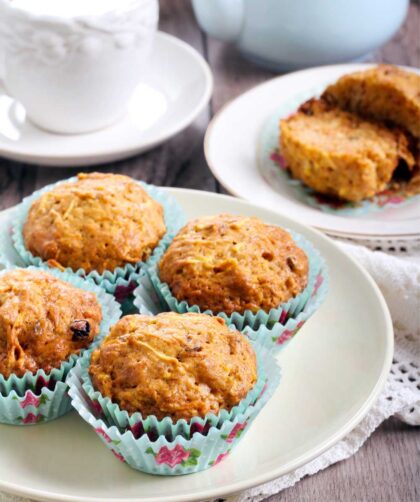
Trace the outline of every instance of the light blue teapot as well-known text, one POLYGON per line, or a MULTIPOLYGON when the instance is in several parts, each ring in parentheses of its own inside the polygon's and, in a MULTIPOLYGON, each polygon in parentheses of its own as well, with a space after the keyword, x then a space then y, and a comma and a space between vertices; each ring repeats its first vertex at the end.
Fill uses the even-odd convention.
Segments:
POLYGON ((342 62, 362 58, 383 44, 395 34, 406 17, 409 0, 192 0, 193 8, 199 24, 209 35, 224 41, 232 42, 247 58, 261 65, 278 70, 290 70, 311 66, 342 62))

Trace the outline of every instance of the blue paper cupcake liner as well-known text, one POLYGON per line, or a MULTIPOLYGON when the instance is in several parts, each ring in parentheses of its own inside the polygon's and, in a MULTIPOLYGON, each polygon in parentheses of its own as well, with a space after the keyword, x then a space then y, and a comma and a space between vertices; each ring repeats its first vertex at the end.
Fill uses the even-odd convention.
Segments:
MULTIPOLYGON (((102 287, 109 293, 113 294, 121 303, 130 295, 137 285, 138 275, 146 261, 133 264, 128 264, 123 267, 118 267, 112 271, 106 271, 101 274, 95 271, 88 273, 81 268, 76 271, 66 267, 65 272, 87 279, 102 287)), ((12 238, 15 249, 26 266, 31 265, 48 270, 53 268, 39 257, 33 256, 31 252, 26 249, 23 236, 23 228, 30 208, 33 202, 43 194, 52 190, 60 184, 77 181, 77 176, 49 185, 35 192, 30 196, 26 197, 16 208, 12 230, 12 238)), ((185 217, 182 209, 172 196, 165 194, 155 186, 138 181, 139 185, 146 190, 149 195, 163 206, 165 222, 167 231, 152 253, 152 258, 161 248, 165 248, 173 237, 185 223, 185 217)))
POLYGON ((321 306, 325 300, 328 292, 329 280, 327 269, 325 268, 318 274, 315 286, 308 301, 303 309, 296 318, 288 318, 285 324, 276 323, 272 326, 268 326, 260 325, 258 329, 253 329, 246 325, 242 331, 251 340, 266 348, 276 352, 285 348, 297 334, 309 319, 321 306))
MULTIPOLYGON (((22 378, 12 374, 6 379, 0 373, 0 423, 15 425, 29 425, 49 421, 57 418, 71 410, 70 398, 67 393, 68 387, 65 381, 69 372, 83 354, 89 354, 100 342, 104 336, 108 333, 110 326, 120 318, 121 310, 119 305, 112 296, 108 294, 101 288, 72 274, 52 269, 48 273, 81 289, 95 293, 102 310, 102 319, 99 333, 92 344, 78 355, 74 354, 57 368, 48 373, 41 369, 34 373, 26 372, 22 378)), ((0 276, 9 271, 18 267, 9 267, 0 272, 0 276)), ((34 267, 29 267, 29 270, 39 270, 34 267)))
MULTIPOLYGON (((320 307, 324 302, 328 292, 329 282, 328 270, 324 263, 318 274, 310 297, 302 311, 298 314, 296 318, 288 318, 284 324, 277 322, 271 325, 266 326, 261 324, 256 330, 248 326, 244 326, 241 331, 256 344, 263 347, 268 350, 277 351, 285 348, 309 319, 320 307)), ((140 283, 134 292, 134 305, 139 313, 143 315, 155 315, 169 310, 168 306, 165 301, 154 287, 147 272, 143 271, 140 278, 140 283)), ((232 327, 238 328, 231 324, 232 327)))
MULTIPOLYGON (((167 283, 162 282, 159 277, 158 264, 170 243, 161 247, 157 253, 149 260, 146 269, 152 284, 156 290, 163 308, 179 313, 194 312, 220 316, 229 324, 233 324, 238 330, 242 330, 247 326, 254 330, 258 330, 261 325, 271 329, 278 324, 286 325, 289 319, 300 320, 299 316, 305 309, 308 303, 314 294, 326 293, 326 281, 327 269, 325 261, 311 243, 301 235, 293 231, 288 230, 296 245, 304 251, 309 261, 309 272, 307 285, 303 292, 268 312, 261 310, 255 313, 247 309, 243 314, 235 312, 230 315, 220 312, 215 313, 210 310, 201 311, 198 305, 191 306, 185 301, 178 301, 173 295, 167 283), (322 284, 323 288, 319 291, 322 284)), ((141 302, 138 298, 139 288, 134 292, 135 298, 134 304, 138 307, 141 302)))
POLYGON ((188 440, 195 431, 201 431, 211 426, 218 427, 227 420, 232 420, 240 414, 245 415, 248 407, 255 402, 265 385, 266 377, 263 364, 261 360, 261 356, 257 353, 258 378, 256 383, 243 400, 229 411, 223 410, 217 415, 210 413, 203 418, 197 417, 188 422, 185 420, 179 420, 175 423, 168 417, 162 420, 158 420, 155 416, 142 417, 141 413, 135 413, 130 415, 127 411, 120 409, 118 405, 112 402, 109 398, 102 396, 100 392, 95 391, 89 375, 89 366, 91 358, 90 352, 80 360, 82 387, 90 399, 93 405, 96 409, 100 408, 103 418, 110 424, 116 425, 122 431, 128 429, 136 431, 152 432, 157 435, 164 435, 169 441, 178 435, 182 435, 188 440))
POLYGON ((86 389, 86 365, 90 358, 82 358, 68 375, 68 382, 73 406, 84 420, 91 425, 106 446, 119 460, 128 464, 133 468, 147 473, 161 475, 179 475, 201 471, 217 464, 226 457, 249 428, 252 422, 274 393, 280 381, 280 370, 275 360, 266 349, 255 346, 257 356, 258 374, 258 391, 254 388, 243 402, 230 412, 221 412, 216 422, 212 414, 186 422, 182 420, 175 423, 168 417, 160 421, 153 417, 139 420, 140 414, 134 414, 130 417, 115 404, 111 403, 113 408, 112 413, 108 404, 104 408, 98 400, 90 398, 86 389), (137 422, 130 425, 131 417, 136 417, 137 422), (251 392, 253 399, 248 399, 251 392))

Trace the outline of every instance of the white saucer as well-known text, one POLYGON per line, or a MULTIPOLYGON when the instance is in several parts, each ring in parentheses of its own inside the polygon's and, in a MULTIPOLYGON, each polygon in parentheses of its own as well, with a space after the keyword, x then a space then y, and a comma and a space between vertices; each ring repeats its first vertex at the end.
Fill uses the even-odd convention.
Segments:
POLYGON ((113 126, 90 134, 70 135, 54 134, 40 129, 26 120, 24 108, 3 92, 0 96, 0 156, 28 163, 58 166, 83 166, 108 162, 127 157, 147 150, 161 143, 185 128, 192 122, 207 104, 211 96, 213 85, 212 74, 207 64, 199 53, 189 45, 170 35, 158 31, 148 70, 143 81, 138 87, 130 102, 127 115, 113 126))
MULTIPOLYGON (((420 237, 420 202, 416 201, 397 207, 355 216, 348 216, 326 213, 309 205, 295 196, 294 188, 288 183, 277 179, 265 180, 257 166, 257 151, 262 129, 281 106, 286 108, 292 103, 296 106, 296 97, 331 82, 345 73, 365 69, 373 65, 350 64, 319 67, 297 72, 276 78, 254 88, 235 99, 221 110, 213 119, 208 128, 205 139, 205 153, 207 161, 214 175, 230 193, 261 205, 292 216, 299 221, 316 227, 332 234, 343 234, 347 236, 390 238, 420 237)), ((408 71, 419 71, 408 67, 408 71)))
MULTIPOLYGON (((50 423, 29 427, 0 425, 0 490, 44 501, 103 502, 181 502, 211 500, 266 482, 295 469, 318 456, 352 430, 366 414, 384 385, 391 363, 393 351, 393 334, 390 316, 384 300, 376 285, 364 270, 325 236, 288 218, 239 199, 199 191, 171 188, 166 191, 173 194, 190 218, 224 212, 256 216, 268 222, 288 227, 302 234, 318 248, 327 261, 330 275, 330 291, 324 304, 279 357, 282 373, 282 380, 276 392, 232 454, 219 465, 197 474, 173 477, 165 477, 146 475, 131 469, 114 458, 87 424, 75 412, 50 423)), ((13 209, 0 213, 0 228, 6 228, 13 217, 13 209)), ((2 245, 6 244, 7 238, 2 234, 2 245)))

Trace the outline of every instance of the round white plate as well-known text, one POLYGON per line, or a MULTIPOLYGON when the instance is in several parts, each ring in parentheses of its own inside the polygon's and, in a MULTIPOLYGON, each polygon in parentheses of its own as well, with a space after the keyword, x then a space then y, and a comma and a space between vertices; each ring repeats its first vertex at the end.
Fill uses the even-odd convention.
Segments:
POLYGON ((207 161, 214 175, 230 193, 266 207, 291 215, 300 221, 328 232, 352 235, 390 237, 420 236, 420 202, 414 202, 400 207, 387 209, 358 216, 344 216, 325 213, 296 198, 294 191, 288 183, 270 183, 263 178, 257 166, 257 148, 262 127, 281 105, 308 90, 336 80, 343 74, 368 68, 373 65, 350 64, 314 68, 293 73, 273 79, 246 92, 225 106, 213 119, 208 128, 205 139, 205 153, 207 161))
MULTIPOLYGON (((201 501, 234 493, 259 484, 291 471, 315 458, 354 428, 368 411, 382 388, 390 368, 393 351, 393 332, 389 313, 381 293, 366 272, 324 235, 288 218, 238 199, 200 191, 166 188, 180 202, 189 218, 223 212, 256 216, 268 222, 288 227, 301 233, 311 240, 327 260, 330 274, 330 290, 325 303, 279 358, 283 371, 282 381, 274 396, 255 421, 250 430, 229 457, 219 465, 197 474, 175 477, 161 477, 142 474, 117 461, 106 449, 89 426, 74 413, 47 424, 30 427, 0 426, 0 489, 40 500, 91 502, 176 502, 201 501)), ((14 216, 11 210, 0 214, 0 227, 14 216)))
POLYGON ((206 106, 211 96, 213 85, 212 74, 206 62, 196 50, 184 42, 168 34, 158 32, 148 68, 142 82, 137 88, 129 104, 126 116, 111 127, 90 134, 68 135, 55 134, 39 129, 26 119, 24 108, 5 93, 0 91, 0 156, 28 163, 58 166, 83 166, 114 161, 145 151, 161 143, 187 127, 206 106))

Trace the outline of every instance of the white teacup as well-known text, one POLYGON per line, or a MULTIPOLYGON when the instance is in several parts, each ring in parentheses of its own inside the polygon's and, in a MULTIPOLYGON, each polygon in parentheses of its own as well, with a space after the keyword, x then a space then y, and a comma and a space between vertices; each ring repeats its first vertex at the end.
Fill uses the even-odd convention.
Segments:
POLYGON ((0 78, 7 92, 25 106, 28 118, 42 128, 58 133, 80 133, 92 131, 108 126, 123 116, 129 99, 142 76, 142 72, 152 45, 158 22, 158 0, 73 0, 66 2, 54 0, 0 0, 0 78))

